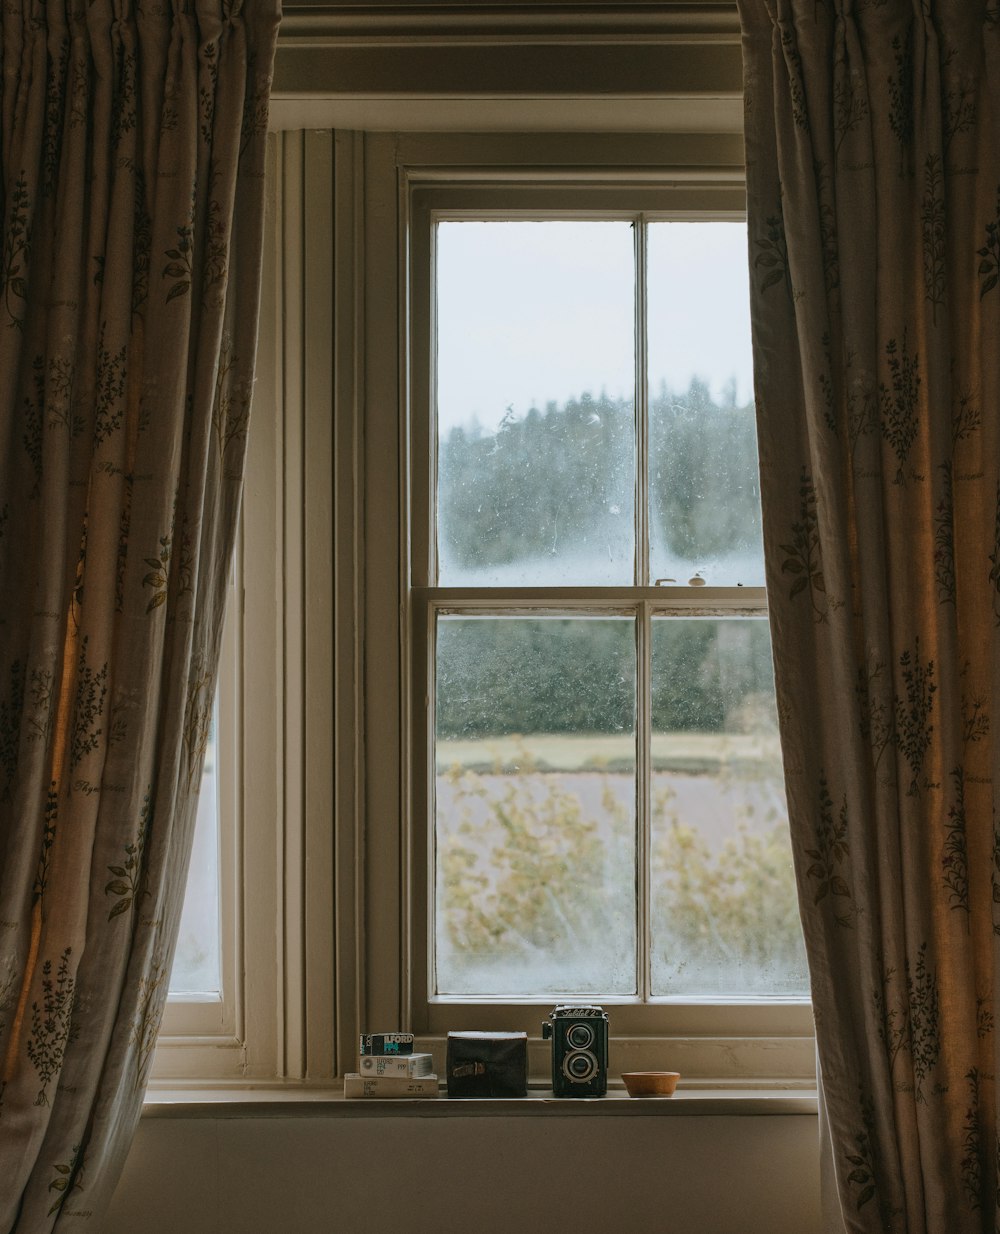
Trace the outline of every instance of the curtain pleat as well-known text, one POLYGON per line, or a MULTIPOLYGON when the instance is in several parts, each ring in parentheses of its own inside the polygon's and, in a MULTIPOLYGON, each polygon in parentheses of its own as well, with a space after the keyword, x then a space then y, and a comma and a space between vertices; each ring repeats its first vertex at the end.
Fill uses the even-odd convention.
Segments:
POLYGON ((995 816, 1000 633, 1000 173, 998 9, 982 0, 742 0, 752 309, 768 589, 790 819, 815 1010, 818 1050, 839 1201, 830 1229, 953 1233, 994 1229, 997 1206, 996 978, 1000 941, 1000 837, 995 816))
POLYGON ((86 5, 25 0, 2 7, 0 165, 0 1150, 0 1229, 12 1232, 99 1226, 136 1124, 167 989, 186 880, 198 786, 212 708, 226 586, 240 499, 256 341, 263 209, 263 151, 279 3, 213 0, 142 6, 127 0, 93 0, 86 5))

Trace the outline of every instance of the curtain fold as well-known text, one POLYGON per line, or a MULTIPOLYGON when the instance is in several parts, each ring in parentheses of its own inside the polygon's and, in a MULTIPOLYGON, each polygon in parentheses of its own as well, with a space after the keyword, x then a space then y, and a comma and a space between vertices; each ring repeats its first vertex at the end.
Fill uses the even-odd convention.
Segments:
POLYGON ((148 6, 127 0, 23 0, 3 6, 0 45, 3 76, 0 104, 0 1118, 0 1231, 97 1228, 136 1125, 166 993, 186 879, 198 786, 213 702, 226 584, 239 506, 256 342, 263 211, 263 158, 271 69, 280 11, 278 0, 183 0, 148 6))
POLYGON ((744 33, 746 139, 753 327, 768 589, 790 816, 839 1206, 829 1229, 946 1233, 994 1229, 998 1200, 996 972, 1000 949, 1000 843, 994 797, 1000 686, 1000 131, 1000 9, 984 0, 739 0, 744 33))

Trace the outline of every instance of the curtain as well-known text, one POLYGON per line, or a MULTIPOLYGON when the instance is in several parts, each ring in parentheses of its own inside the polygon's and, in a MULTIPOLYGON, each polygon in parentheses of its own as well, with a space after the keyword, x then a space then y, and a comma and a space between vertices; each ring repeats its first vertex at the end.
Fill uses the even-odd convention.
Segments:
POLYGON ((227 575, 238 514, 256 340, 268 93, 280 9, 278 0, 180 0, 155 5, 122 0, 12 0, 2 9, 0 125, 0 738, 0 1231, 98 1229, 137 1121, 167 987, 186 879, 197 793, 212 707, 227 575))
POLYGON ((818 1049, 840 1214, 830 1229, 957 1233, 995 1229, 998 1201, 996 974, 1000 951, 1000 842, 994 797, 1000 670, 1000 9, 990 0, 742 0, 752 311, 769 601, 793 846, 812 984, 818 1049))

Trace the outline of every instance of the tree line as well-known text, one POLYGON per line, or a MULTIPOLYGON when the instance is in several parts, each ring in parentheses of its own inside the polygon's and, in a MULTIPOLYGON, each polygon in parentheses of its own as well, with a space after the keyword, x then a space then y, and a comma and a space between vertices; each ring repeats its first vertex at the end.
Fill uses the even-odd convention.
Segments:
MULTIPOLYGON (((557 559, 612 558, 631 574, 634 473, 634 412, 631 401, 586 393, 561 405, 549 401, 544 410, 533 407, 520 419, 509 410, 496 432, 486 432, 475 420, 467 427, 452 427, 439 445, 439 536, 442 561, 464 571, 557 559)), ((649 402, 650 528, 668 555, 688 562, 723 555, 760 538, 760 519, 754 405, 737 403, 734 387, 717 403, 705 382, 693 378, 687 391, 678 394, 663 384, 649 402)))
MULTIPOLYGON (((633 733, 636 709, 636 650, 634 622, 627 619, 444 617, 439 620, 437 647, 436 730, 439 741, 538 733, 633 733)), ((761 709, 773 719, 773 686, 768 627, 765 619, 664 618, 653 621, 651 712, 653 731, 733 732, 760 725, 761 709)))
MULTIPOLYGON (((521 419, 508 414, 493 434, 477 426, 452 428, 440 445, 439 485, 441 558, 469 571, 568 555, 618 554, 627 577, 631 574, 634 413, 630 402, 585 394, 562 405, 533 408, 521 419)), ((635 627, 630 621, 602 619, 449 618, 439 621, 436 721, 439 739, 538 733, 632 732, 635 723, 636 689, 635 627)), ((662 385, 650 405, 650 493, 652 530, 677 557, 697 560, 759 536, 760 520, 753 404, 737 404, 734 391, 715 402, 706 383, 694 379, 682 395, 662 385)), ((739 729, 739 712, 757 699, 769 707, 773 690, 766 620, 665 619, 654 623, 652 706, 653 730, 712 731, 739 729)))

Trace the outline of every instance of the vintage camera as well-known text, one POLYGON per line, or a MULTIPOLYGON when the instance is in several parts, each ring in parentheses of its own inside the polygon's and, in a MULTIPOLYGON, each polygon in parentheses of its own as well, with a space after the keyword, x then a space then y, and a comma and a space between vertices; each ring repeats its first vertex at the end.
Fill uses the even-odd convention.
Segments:
POLYGON ((542 1025, 542 1038, 552 1040, 552 1087, 555 1097, 597 1097, 606 1095, 608 1056, 608 1016, 600 1006, 590 1004, 558 1005, 542 1025))

